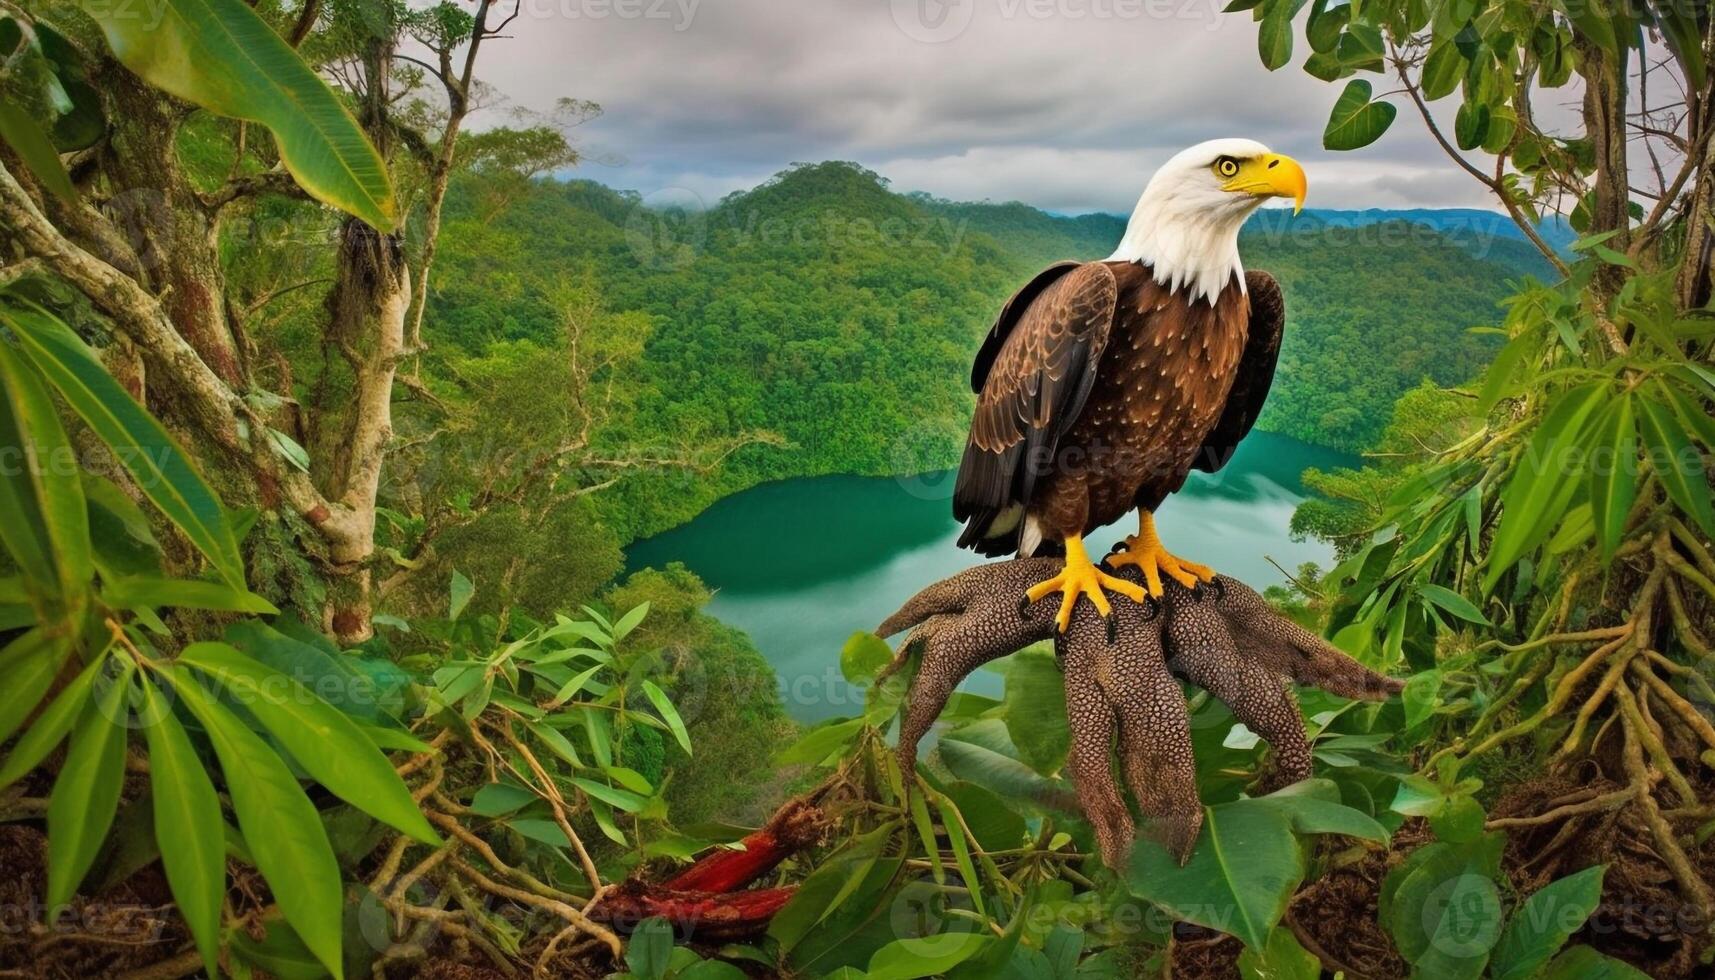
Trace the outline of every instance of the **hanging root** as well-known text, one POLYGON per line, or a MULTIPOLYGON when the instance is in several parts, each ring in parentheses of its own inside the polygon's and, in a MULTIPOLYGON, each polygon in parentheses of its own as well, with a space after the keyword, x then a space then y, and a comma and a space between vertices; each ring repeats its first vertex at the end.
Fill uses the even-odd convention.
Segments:
MULTIPOLYGON (((1374 673, 1314 635, 1275 613, 1254 590, 1227 576, 1191 590, 1170 581, 1160 601, 1140 604, 1115 596, 1111 616, 1101 617, 1089 603, 1078 603, 1066 633, 1057 635, 1052 619, 1021 598, 1029 587, 1055 575, 1061 561, 1040 557, 978 566, 922 590, 878 629, 883 636, 912 628, 884 677, 921 655, 901 723, 898 747, 901 768, 913 774, 918 746, 959 682, 982 665, 1036 642, 1053 638, 1064 675, 1071 746, 1067 766, 1106 864, 1121 867, 1137 830, 1112 768, 1116 742, 1121 770, 1153 837, 1184 861, 1201 829, 1202 809, 1196 790, 1189 717, 1175 674, 1203 688, 1227 704, 1238 720, 1269 741, 1277 759, 1271 782, 1280 786, 1310 776, 1310 748, 1289 680, 1350 697, 1379 701, 1400 690, 1403 683, 1374 673)), ((1137 568, 1126 567, 1115 574, 1141 582, 1137 568)))

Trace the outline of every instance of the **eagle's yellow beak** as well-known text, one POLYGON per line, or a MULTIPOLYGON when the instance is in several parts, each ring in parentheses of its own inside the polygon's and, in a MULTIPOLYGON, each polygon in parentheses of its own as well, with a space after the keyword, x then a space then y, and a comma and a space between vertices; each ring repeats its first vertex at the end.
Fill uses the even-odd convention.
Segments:
POLYGON ((1285 197, 1293 199, 1295 214, 1301 211, 1307 194, 1307 180, 1304 170, 1297 161, 1285 155, 1269 153, 1242 162, 1238 173, 1223 186, 1226 191, 1269 197, 1285 197))

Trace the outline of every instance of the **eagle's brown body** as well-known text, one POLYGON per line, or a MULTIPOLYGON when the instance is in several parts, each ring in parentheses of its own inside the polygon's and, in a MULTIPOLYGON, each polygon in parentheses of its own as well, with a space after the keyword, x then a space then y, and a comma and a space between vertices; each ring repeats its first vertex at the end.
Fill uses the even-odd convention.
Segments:
POLYGON ((1235 275, 1212 303, 1157 282, 1148 265, 1111 261, 1053 266, 1035 278, 1006 305, 977 359, 971 380, 979 399, 954 498, 955 516, 968 523, 960 543, 991 555, 1033 550, 1037 539, 1051 545, 1113 522, 1135 507, 1150 511, 1182 486, 1191 469, 1218 470, 1251 427, 1272 379, 1285 311, 1278 286, 1266 273, 1251 272, 1243 289, 1235 275))

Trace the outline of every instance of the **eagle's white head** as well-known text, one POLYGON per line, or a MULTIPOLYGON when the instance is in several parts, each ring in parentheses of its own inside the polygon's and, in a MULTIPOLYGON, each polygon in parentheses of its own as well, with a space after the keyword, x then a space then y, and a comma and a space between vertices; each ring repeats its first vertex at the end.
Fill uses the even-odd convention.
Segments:
POLYGON ((1237 245, 1239 231, 1249 215, 1270 197, 1291 197, 1300 211, 1306 194, 1306 176, 1301 166, 1292 158, 1272 153, 1259 142, 1242 139, 1221 139, 1200 143, 1177 154, 1155 173, 1140 198, 1119 245, 1109 260, 1140 262, 1151 265, 1156 280, 1175 290, 1188 287, 1193 299, 1204 298, 1212 304, 1235 274, 1242 290, 1244 278, 1237 245))

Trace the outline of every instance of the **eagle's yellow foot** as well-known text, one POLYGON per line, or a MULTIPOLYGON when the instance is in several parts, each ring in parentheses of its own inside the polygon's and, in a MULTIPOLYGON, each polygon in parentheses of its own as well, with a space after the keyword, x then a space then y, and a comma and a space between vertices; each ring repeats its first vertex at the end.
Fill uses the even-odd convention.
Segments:
POLYGON ((1216 572, 1207 566, 1172 555, 1165 549, 1155 531, 1152 514, 1140 511, 1140 529, 1138 534, 1125 538, 1117 552, 1108 556, 1105 562, 1116 568, 1126 565, 1136 565, 1143 574, 1149 595, 1154 598, 1160 598, 1163 592, 1162 573, 1167 574, 1189 590, 1216 579, 1216 572))
POLYGON ((1024 605, 1033 603, 1052 593, 1059 592, 1063 596, 1056 618, 1058 630, 1065 633, 1080 595, 1089 597, 1100 616, 1107 617, 1112 610, 1104 589, 1142 603, 1145 597, 1144 590, 1135 584, 1105 573, 1089 560, 1080 538, 1066 538, 1067 556, 1065 566, 1059 574, 1032 587, 1026 593, 1024 605))

